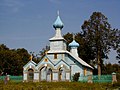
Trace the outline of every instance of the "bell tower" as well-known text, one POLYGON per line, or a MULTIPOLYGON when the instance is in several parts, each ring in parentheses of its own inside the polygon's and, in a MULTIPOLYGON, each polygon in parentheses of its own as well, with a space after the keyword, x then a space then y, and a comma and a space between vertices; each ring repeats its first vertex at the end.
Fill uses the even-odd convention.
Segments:
POLYGON ((53 24, 54 30, 55 28, 55 33, 54 37, 53 37, 49 39, 50 43, 50 51, 55 52, 53 51, 57 51, 60 50, 58 51, 66 50, 66 42, 64 38, 62 37, 61 32, 61 31, 64 26, 64 25, 59 15, 59 11, 58 14, 57 18, 53 24))

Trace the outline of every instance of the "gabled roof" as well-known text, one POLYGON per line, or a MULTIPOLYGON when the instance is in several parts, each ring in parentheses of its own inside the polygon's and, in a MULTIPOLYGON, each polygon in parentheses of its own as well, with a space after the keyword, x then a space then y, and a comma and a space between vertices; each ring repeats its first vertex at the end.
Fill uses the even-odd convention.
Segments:
POLYGON ((83 65, 93 69, 93 67, 88 64, 80 58, 73 55, 69 52, 67 53, 70 55, 80 63, 83 65))
MULTIPOLYGON (((66 65, 71 66, 63 60, 62 59, 55 63, 53 63, 46 55, 44 58, 46 57, 50 62, 51 63, 55 66, 57 66, 57 64, 61 63, 59 62, 64 62, 66 65)), ((44 60, 45 59, 41 60, 38 64, 38 65, 44 60)))
POLYGON ((76 60, 82 65, 90 68, 93 69, 93 67, 88 64, 80 58, 76 56, 75 56, 71 53, 66 50, 51 50, 47 52, 49 53, 47 54, 54 53, 67 53, 68 54, 76 60))
POLYGON ((39 65, 42 61, 43 63, 44 58, 47 58, 54 66, 54 64, 47 56, 46 54, 38 64, 39 65))
POLYGON ((30 60, 27 64, 22 67, 24 68, 31 63, 36 66, 37 65, 34 61, 30 60))
POLYGON ((63 60, 62 59, 58 61, 55 65, 55 66, 61 62, 64 62, 66 65, 71 66, 63 60))

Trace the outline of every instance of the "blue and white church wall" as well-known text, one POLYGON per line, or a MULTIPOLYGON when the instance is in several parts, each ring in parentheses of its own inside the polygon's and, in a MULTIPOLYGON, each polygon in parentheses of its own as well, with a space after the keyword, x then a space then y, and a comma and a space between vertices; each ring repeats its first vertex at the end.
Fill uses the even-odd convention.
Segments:
MULTIPOLYGON (((44 80, 51 81, 58 81, 63 80, 61 81, 66 80, 65 76, 66 77, 66 72, 70 72, 70 66, 61 59, 62 60, 55 60, 57 61, 53 63, 51 60, 52 59, 47 58, 49 57, 46 58, 47 57, 43 58, 44 59, 40 61, 42 62, 38 63, 38 66, 37 66, 40 71, 40 75, 41 73, 40 78, 41 76, 41 82, 43 80, 43 76, 42 78, 43 74, 44 73, 44 75, 45 77, 46 75, 46 79, 44 76, 44 79, 44 80), (45 72, 44 72, 42 74, 42 70, 45 65, 46 67, 45 71, 44 69, 45 72), (49 74, 51 76, 48 76, 49 74), (48 72, 48 75, 47 74, 48 72)), ((69 81, 70 79, 68 79, 68 78, 67 76, 67 78, 69 81)), ((70 77, 70 73, 69 76, 70 77)), ((67 75, 68 76, 68 74, 67 75)))
POLYGON ((28 63, 28 64, 24 66, 24 72, 23 70, 24 76, 24 81, 29 81, 33 79, 33 81, 70 81, 70 65, 69 65, 63 60, 62 59, 56 62, 57 63, 52 63, 52 62, 46 55, 37 65, 37 66, 31 63, 34 61, 28 63), (30 74, 29 70, 32 70, 33 72, 33 77, 31 74, 31 79, 28 77, 30 77, 29 73, 30 74))
POLYGON ((30 60, 23 68, 23 81, 34 81, 32 80, 37 81, 38 81, 37 75, 39 75, 35 72, 37 72, 36 65, 37 65, 34 61, 30 60))
POLYGON ((85 62, 80 58, 78 56, 77 47, 78 49, 79 45, 73 38, 73 40, 69 45, 70 49, 70 53, 68 50, 67 52, 67 47, 65 39, 63 38, 61 34, 61 30, 63 27, 64 26, 59 16, 58 16, 53 26, 55 28, 55 32, 56 32, 55 36, 49 39, 50 43, 50 49, 46 54, 37 65, 32 59, 23 67, 23 80, 26 81, 50 81, 48 82, 55 81, 71 81, 72 76, 76 73, 80 73, 80 76, 85 76, 91 74, 92 74, 92 69, 93 69, 90 65, 85 62))

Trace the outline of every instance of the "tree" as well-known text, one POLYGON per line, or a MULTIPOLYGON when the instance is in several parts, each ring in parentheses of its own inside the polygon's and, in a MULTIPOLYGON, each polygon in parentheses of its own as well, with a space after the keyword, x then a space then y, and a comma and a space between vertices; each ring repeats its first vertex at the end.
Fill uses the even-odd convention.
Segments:
POLYGON ((0 51, 3 50, 9 50, 9 49, 6 45, 2 44, 0 44, 0 51))
POLYGON ((73 38, 73 33, 69 33, 69 31, 67 34, 63 35, 64 39, 67 41, 67 45, 72 42, 73 38))
POLYGON ((9 49, 6 45, 2 44, 0 46, 0 74, 3 73, 3 74, 7 73, 11 75, 22 75, 23 70, 23 66, 29 61, 30 53, 29 55, 28 51, 23 48, 19 49, 15 50, 17 49, 9 49))
POLYGON ((118 59, 120 59, 120 48, 117 50, 118 56, 115 57, 118 59))
MULTIPOLYGON (((66 41, 67 47, 69 44, 70 43, 71 43, 73 39, 73 33, 69 33, 69 31, 67 34, 63 35, 63 36, 66 41)), ((68 52, 70 49, 68 46, 67 48, 68 52)))
POLYGON ((0 52, 0 68, 1 72, 4 72, 4 74, 7 73, 11 75, 19 75, 19 74, 23 72, 21 71, 22 69, 22 67, 20 67, 21 65, 21 57, 17 54, 15 54, 17 53, 11 50, 3 50, 1 51, 0 52))
MULTIPOLYGON (((117 54, 119 55, 116 56, 117 60, 120 60, 120 30, 116 29, 117 33, 116 32, 116 36, 118 36, 117 43, 115 49, 117 48, 117 54)), ((117 62, 120 64, 120 61, 117 62)))
POLYGON ((19 49, 15 50, 16 53, 20 55, 22 62, 23 62, 22 65, 24 65, 29 61, 30 55, 26 49, 22 48, 17 48, 19 49))
POLYGON ((46 55, 47 51, 51 50, 50 49, 50 46, 47 46, 40 51, 39 52, 38 56, 39 54, 40 56, 39 60, 40 60, 46 55))
POLYGON ((118 55, 116 57, 118 61, 119 59, 118 63, 120 64, 120 49, 119 47, 117 51, 118 55))
POLYGON ((114 71, 116 73, 117 77, 117 81, 120 82, 120 65, 116 64, 113 64, 109 63, 104 65, 104 69, 102 73, 102 74, 106 74, 104 75, 108 74, 111 75, 114 71))
MULTIPOLYGON (((92 48, 88 45, 91 45, 87 43, 84 38, 82 32, 74 34, 74 37, 76 38, 74 38, 77 42, 77 44, 78 42, 80 46, 78 48, 78 53, 79 57, 83 59, 85 62, 90 63, 90 60, 93 60, 95 58, 94 53, 91 49, 92 48)), ((69 44, 70 43, 71 43, 73 39, 73 33, 68 33, 63 36, 67 42, 67 47, 69 44)), ((68 49, 69 51, 69 46, 68 49)))
POLYGON ((96 58, 98 67, 98 75, 101 75, 101 66, 103 63, 102 57, 103 58, 107 58, 107 56, 111 48, 115 47, 117 38, 116 36, 116 32, 115 28, 114 30, 112 30, 110 25, 107 20, 108 20, 107 17, 106 17, 100 12, 93 12, 93 14, 91 15, 89 20, 84 21, 84 24, 82 25, 82 29, 84 33, 84 36, 85 40, 89 45, 95 53, 96 58))
POLYGON ((78 42, 80 46, 78 48, 78 53, 80 58, 81 58, 86 62, 90 64, 91 64, 91 60, 94 60, 95 58, 95 54, 91 47, 91 44, 88 43, 84 37, 82 33, 82 32, 78 33, 77 33, 75 37, 76 37, 76 41, 78 42))

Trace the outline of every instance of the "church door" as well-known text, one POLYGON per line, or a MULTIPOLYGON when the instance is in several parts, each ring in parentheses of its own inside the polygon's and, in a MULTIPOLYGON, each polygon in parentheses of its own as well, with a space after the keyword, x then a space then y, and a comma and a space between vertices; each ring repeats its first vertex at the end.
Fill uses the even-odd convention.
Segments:
POLYGON ((65 81, 65 77, 66 79, 65 75, 66 77, 65 72, 64 68, 60 68, 59 71, 59 81, 65 81))
POLYGON ((50 67, 47 72, 47 81, 52 81, 52 76, 53 78, 52 73, 52 69, 50 67))
POLYGON ((47 79, 47 75, 46 77, 47 73, 47 69, 48 68, 44 67, 42 69, 41 67, 40 74, 40 81, 46 81, 47 79))
POLYGON ((29 69, 28 72, 28 81, 33 81, 34 76, 34 72, 33 69, 29 69))

